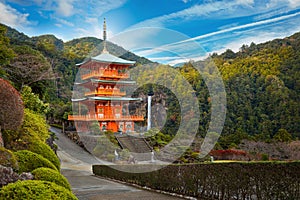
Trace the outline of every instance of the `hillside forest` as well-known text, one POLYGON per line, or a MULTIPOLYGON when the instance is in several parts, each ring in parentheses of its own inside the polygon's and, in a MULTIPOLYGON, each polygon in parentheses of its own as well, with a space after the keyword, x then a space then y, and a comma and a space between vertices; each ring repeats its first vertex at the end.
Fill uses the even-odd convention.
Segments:
MULTIPOLYGON (((242 45, 237 53, 229 49, 220 54, 212 53, 210 61, 206 60, 197 62, 191 61, 173 69, 177 70, 191 85, 197 97, 199 104, 200 116, 198 132, 194 144, 181 160, 182 162, 195 161, 198 150, 196 143, 200 143, 207 133, 211 114, 211 99, 205 82, 202 76, 193 66, 198 65, 205 65, 206 72, 213 79, 214 73, 209 63, 213 62, 220 72, 225 86, 227 104, 225 122, 223 131, 213 150, 232 150, 250 152, 256 157, 256 152, 268 159, 300 159, 300 144, 298 140, 300 136, 300 95, 300 33, 295 33, 294 35, 260 44, 242 45)), ((45 35, 34 37, 29 37, 24 34, 4 25, 0 25, 0 78, 5 79, 22 94, 29 93, 26 105, 30 109, 42 114, 47 120, 48 124, 56 124, 61 125, 63 122, 72 128, 72 123, 67 121, 67 116, 73 112, 71 102, 73 85, 78 69, 75 63, 81 63, 93 50, 95 54, 100 52, 102 48, 100 39, 89 37, 64 42, 52 35, 45 35)), ((165 145, 176 133, 180 124, 179 109, 179 102, 170 90, 156 85, 145 85, 134 94, 145 98, 151 87, 154 94, 153 99, 154 103, 160 103, 167 109, 166 122, 161 131, 150 139, 151 144, 158 148, 165 145)), ((133 60, 137 62, 136 66, 151 64, 150 60, 135 55, 112 43, 108 43, 109 52, 128 60, 133 60)), ((168 75, 170 66, 158 64, 157 75, 151 79, 163 79, 168 75)), ((141 82, 149 79, 146 71, 135 78, 141 82)), ((146 119, 146 100, 141 104, 143 113, 146 119)), ((180 82, 174 79, 174 83, 180 82)))

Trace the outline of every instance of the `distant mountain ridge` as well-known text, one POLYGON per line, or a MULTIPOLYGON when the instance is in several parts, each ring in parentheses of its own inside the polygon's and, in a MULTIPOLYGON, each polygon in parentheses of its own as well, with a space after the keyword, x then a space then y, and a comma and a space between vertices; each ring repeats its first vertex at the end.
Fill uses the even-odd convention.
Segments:
MULTIPOLYGON (((58 51, 58 52, 66 54, 70 54, 74 58, 75 56, 78 60, 83 59, 90 55, 91 52, 98 53, 102 50, 103 46, 103 40, 93 37, 86 37, 74 39, 66 42, 62 41, 64 40, 59 39, 54 35, 49 34, 45 35, 30 37, 25 34, 18 31, 8 26, 1 24, 7 28, 7 32, 6 36, 10 38, 10 43, 17 45, 27 45, 32 46, 38 48, 38 46, 46 46, 52 50, 58 51)), ((124 59, 135 61, 140 64, 153 63, 146 58, 138 56, 131 52, 126 50, 120 46, 119 46, 108 41, 107 44, 107 48, 110 53, 115 55, 124 59)))

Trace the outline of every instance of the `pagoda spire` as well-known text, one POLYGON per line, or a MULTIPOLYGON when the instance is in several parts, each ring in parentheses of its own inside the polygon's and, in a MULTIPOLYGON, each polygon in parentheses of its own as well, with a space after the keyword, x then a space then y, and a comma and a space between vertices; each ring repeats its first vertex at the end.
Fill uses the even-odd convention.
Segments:
POLYGON ((107 33, 106 28, 107 28, 106 25, 106 20, 104 17, 103 30, 103 48, 102 53, 108 53, 106 46, 107 33))

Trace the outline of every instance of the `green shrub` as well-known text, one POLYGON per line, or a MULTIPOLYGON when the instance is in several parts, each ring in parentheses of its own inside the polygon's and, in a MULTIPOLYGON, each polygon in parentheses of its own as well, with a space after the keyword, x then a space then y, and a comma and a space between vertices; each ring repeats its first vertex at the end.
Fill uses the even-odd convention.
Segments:
POLYGON ((58 185, 62 186, 69 190, 71 190, 70 184, 69 183, 67 179, 57 171, 49 168, 38 168, 32 171, 33 176, 34 174, 34 179, 37 180, 49 181, 57 184, 58 185))
POLYGON ((268 154, 261 154, 261 160, 264 161, 268 161, 269 159, 269 158, 268 154))
POLYGON ((47 159, 51 162, 52 162, 59 171, 60 167, 60 163, 59 159, 52 149, 45 143, 41 141, 32 141, 29 145, 29 146, 28 150, 32 152, 36 153, 43 156, 43 157, 47 159))
POLYGON ((130 156, 130 151, 127 149, 122 149, 122 151, 118 154, 120 154, 120 158, 123 160, 128 160, 130 156))
POLYGON ((23 149, 28 147, 25 145, 30 141, 35 140, 39 140, 46 141, 47 138, 49 138, 50 134, 48 130, 49 126, 47 124, 45 119, 42 115, 34 113, 34 112, 28 109, 24 109, 24 120, 21 127, 17 130, 11 131, 6 130, 3 132, 3 136, 5 144, 6 147, 13 150, 16 146, 24 146, 23 149))
POLYGON ((14 153, 17 158, 19 166, 19 173, 26 172, 30 172, 37 168, 44 167, 50 168, 56 170, 58 170, 57 169, 54 164, 53 164, 47 159, 40 155, 27 150, 22 150, 14 153))
POLYGON ((23 129, 29 129, 36 133, 41 140, 44 141, 50 136, 49 130, 48 132, 49 127, 46 122, 45 117, 44 117, 41 115, 37 114, 32 111, 28 109, 25 109, 24 111, 25 117, 22 126, 23 129))
POLYGON ((75 195, 70 192, 70 191, 63 187, 51 182, 35 180, 29 180, 25 181, 19 181, 15 183, 8 184, 8 185, 3 187, 0 192, 0 199, 18 200, 31 199, 40 199, 44 200, 44 199, 48 200, 52 199, 69 200, 75 200, 77 199, 75 195))
POLYGON ((14 170, 18 170, 18 165, 17 160, 14 154, 9 150, 2 147, 0 147, 0 165, 7 167, 10 167, 14 169, 14 170))
MULTIPOLYGON (((42 155, 42 156, 50 161, 55 165, 57 169, 60 169, 60 163, 59 159, 52 149, 51 148, 51 147, 44 142, 40 140, 38 136, 31 131, 27 130, 22 134, 24 134, 20 139, 9 141, 5 144, 12 150, 15 151, 24 150, 28 150, 35 153, 42 155), (28 133, 27 135, 25 134, 28 133)), ((13 131, 9 131, 10 133, 13 131)), ((8 133, 8 131, 5 132, 8 133)))

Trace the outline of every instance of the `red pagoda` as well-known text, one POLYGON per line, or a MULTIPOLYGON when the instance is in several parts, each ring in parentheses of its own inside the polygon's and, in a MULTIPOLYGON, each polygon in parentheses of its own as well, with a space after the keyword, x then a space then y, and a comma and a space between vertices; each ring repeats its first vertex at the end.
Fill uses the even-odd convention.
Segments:
POLYGON ((72 102, 78 104, 78 115, 69 115, 68 119, 74 121, 78 132, 89 132, 92 124, 96 122, 99 123, 100 131, 104 131, 109 130, 115 132, 121 132, 123 133, 134 132, 134 122, 140 121, 144 121, 144 116, 135 116, 129 115, 128 104, 133 101, 140 101, 140 98, 136 98, 126 97, 125 87, 136 84, 135 81, 129 80, 128 68, 136 63, 135 62, 123 59, 115 56, 109 53, 106 48, 106 23, 104 18, 103 35, 103 50, 99 55, 92 57, 81 63, 77 64, 80 69, 80 75, 81 81, 75 84, 81 86, 87 90, 82 98, 78 98, 72 99, 72 102), (82 114, 81 108, 84 104, 88 111, 82 114))

